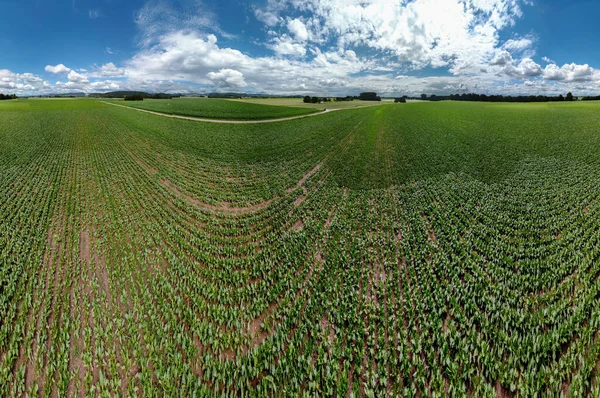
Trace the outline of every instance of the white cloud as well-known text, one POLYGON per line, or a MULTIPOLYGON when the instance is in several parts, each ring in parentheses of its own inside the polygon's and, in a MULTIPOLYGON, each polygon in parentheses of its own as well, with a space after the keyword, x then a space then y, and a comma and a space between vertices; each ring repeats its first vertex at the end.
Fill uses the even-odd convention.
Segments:
POLYGON ((523 58, 519 64, 515 66, 511 64, 505 66, 504 71, 507 75, 523 80, 528 78, 540 76, 542 74, 542 70, 541 66, 529 58, 523 58))
MULTIPOLYGON (((282 94, 345 95, 371 90, 387 95, 444 94, 470 92, 493 94, 548 94, 571 91, 580 96, 600 89, 600 73, 587 65, 567 64, 560 68, 547 58, 542 58, 548 65, 543 69, 534 59, 536 40, 535 35, 517 36, 502 42, 499 37, 522 16, 521 6, 528 0, 328 0, 267 0, 264 7, 254 9, 255 16, 264 23, 266 39, 260 44, 272 50, 267 56, 253 56, 217 42, 217 36, 231 38, 220 29, 214 17, 199 0, 150 0, 134 17, 140 32, 138 53, 122 64, 110 63, 72 70, 62 64, 46 67, 47 72, 67 75, 67 80, 53 85, 32 74, 18 74, 0 71, 0 87, 8 87, 21 92, 30 87, 39 92, 106 91, 127 89, 169 92, 201 92, 216 89, 282 94), (445 68, 452 76, 415 77, 413 71, 427 67, 445 68)), ((112 50, 107 47, 104 52, 111 54, 112 50)))
POLYGON ((63 64, 59 64, 55 66, 49 65, 45 66, 45 71, 50 73, 57 74, 64 74, 68 73, 72 70, 63 64))
POLYGON ((105 50, 106 53, 110 55, 114 55, 114 51, 109 47, 106 47, 105 50))
POLYGON ((287 22, 287 27, 288 29, 295 39, 301 42, 305 42, 309 37, 308 31, 305 25, 301 20, 297 19, 293 19, 287 22))
POLYGON ((274 12, 267 10, 269 9, 255 8, 254 11, 256 16, 258 20, 264 23, 268 26, 272 27, 277 25, 282 19, 274 12))
POLYGON ((306 49, 304 45, 295 42, 290 36, 284 35, 285 36, 275 38, 273 41, 273 44, 267 45, 275 52, 280 55, 286 55, 298 57, 302 57, 306 55, 306 49))
POLYGON ((107 80, 106 80, 104 81, 98 81, 90 83, 90 87, 92 91, 97 92, 117 91, 122 89, 121 83, 113 81, 107 80))
POLYGON ((503 49, 510 51, 521 52, 529 49, 533 46, 534 42, 533 37, 522 37, 520 38, 507 40, 502 46, 503 49))
POLYGON ((248 85, 244 80, 243 74, 237 70, 227 69, 222 69, 217 72, 211 72, 207 74, 207 77, 215 84, 220 87, 233 88, 237 89, 246 87, 248 85))
POLYGON ((543 59, 542 60, 547 63, 552 64, 556 64, 554 63, 556 62, 551 59, 545 56, 541 58, 543 59))
POLYGON ((96 67, 93 71, 88 74, 89 77, 96 78, 119 77, 124 77, 126 72, 124 68, 118 68, 114 63, 110 62, 103 65, 98 68, 96 67))
POLYGON ((540 65, 528 57, 523 58, 518 64, 516 62, 508 51, 504 50, 500 50, 495 56, 489 64, 497 74, 504 74, 512 78, 524 80, 541 75, 543 71, 540 65))
POLYGON ((6 69, 0 69, 0 89, 14 89, 16 86, 15 79, 16 81, 16 75, 12 72, 6 69))
POLYGON ((183 2, 171 2, 167 0, 149 0, 135 15, 135 22, 140 32, 140 42, 143 46, 147 47, 153 44, 163 35, 177 31, 191 32, 196 31, 211 31, 225 37, 234 37, 222 31, 216 21, 217 17, 212 13, 208 9, 201 0, 190 0, 183 2))
POLYGON ((587 64, 582 65, 578 65, 574 63, 566 64, 559 68, 556 64, 550 64, 545 67, 543 74, 544 79, 557 81, 574 82, 582 82, 594 80, 600 80, 600 72, 591 67, 587 64))
POLYGON ((87 77, 72 70, 71 70, 67 76, 69 82, 79 84, 86 84, 90 82, 88 81, 87 77))
MULTIPOLYGON (((513 24, 522 14, 519 0, 418 0, 410 1, 368 0, 345 0, 342 5, 338 0, 268 0, 267 5, 254 11, 257 17, 271 27, 285 24, 281 14, 288 17, 285 27, 294 37, 300 25, 291 21, 301 22, 307 31, 305 36, 302 31, 297 39, 315 37, 324 42, 335 41, 338 48, 367 47, 396 57, 400 62, 409 64, 414 70, 428 66, 437 67, 448 67, 453 75, 468 74, 481 70, 482 65, 487 65, 496 52, 499 31, 513 24), (312 15, 309 24, 303 24, 295 15, 312 15)), ((507 48, 526 48, 533 42, 529 37, 507 42, 507 48)))
POLYGON ((505 50, 500 50, 494 57, 490 63, 491 66, 504 66, 508 64, 513 64, 514 62, 512 56, 509 52, 505 50))
POLYGON ((375 64, 357 57, 355 51, 335 52, 322 52, 318 49, 314 49, 312 61, 303 61, 278 57, 252 57, 232 48, 221 48, 217 43, 217 38, 213 35, 203 36, 199 34, 176 32, 162 37, 159 44, 150 49, 143 50, 126 63, 126 75, 133 80, 175 80, 191 82, 199 84, 214 84, 207 74, 224 69, 229 69, 241 72, 248 86, 262 91, 281 92, 291 92, 304 84, 314 89, 319 89, 320 82, 331 83, 332 79, 338 79, 341 83, 351 74, 357 73, 375 64))
POLYGON ((43 79, 38 76, 31 73, 24 73, 19 75, 19 78, 28 83, 39 83, 43 82, 43 79))
POLYGON ((14 94, 21 95, 25 93, 38 92, 42 92, 51 86, 45 81, 37 75, 28 72, 26 73, 19 74, 3 68, 0 72, 0 93, 7 94, 14 94))

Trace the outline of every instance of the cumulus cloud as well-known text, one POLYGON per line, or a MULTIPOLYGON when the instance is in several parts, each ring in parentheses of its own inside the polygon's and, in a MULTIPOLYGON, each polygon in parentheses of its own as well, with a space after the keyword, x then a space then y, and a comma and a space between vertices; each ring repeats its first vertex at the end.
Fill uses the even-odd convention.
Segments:
MULTIPOLYGON (((409 2, 398 2, 386 0, 345 0, 342 7, 337 0, 269 0, 264 8, 255 9, 255 16, 273 28, 282 24, 299 41, 320 37, 323 41, 335 41, 338 48, 366 47, 395 56, 400 62, 409 64, 414 70, 428 66, 437 67, 449 67, 452 74, 467 74, 480 69, 482 65, 487 64, 498 46, 498 32, 513 23, 522 16, 521 0, 416 0, 409 2), (308 26, 293 15, 296 15, 312 15, 308 26), (280 15, 291 16, 286 22, 280 15)), ((525 48, 531 44, 531 39, 523 38, 506 42, 507 48, 525 48)))
POLYGON ((99 67, 94 68, 94 70, 88 74, 90 77, 97 78, 118 77, 124 77, 126 72, 124 68, 117 67, 114 63, 110 62, 99 67))
POLYGON ((16 84, 15 82, 16 76, 14 73, 6 69, 0 69, 0 89, 11 89, 15 88, 16 84))
POLYGON ((240 51, 231 41, 225 46, 218 38, 232 38, 219 28, 214 15, 198 0, 151 0, 135 14, 135 22, 139 30, 139 49, 132 57, 121 64, 110 63, 72 70, 62 64, 46 67, 47 72, 66 75, 66 79, 52 86, 35 75, 0 72, 0 85, 23 91, 28 86, 43 90, 96 92, 128 89, 169 92, 200 92, 217 89, 262 92, 276 94, 345 95, 374 90, 383 95, 447 94, 465 92, 512 94, 576 92, 581 95, 598 89, 599 73, 588 65, 569 64, 559 67, 547 58, 542 58, 547 64, 544 69, 535 60, 535 35, 517 36, 500 40, 522 15, 521 5, 530 3, 525 0, 345 0, 341 6, 339 0, 266 0, 265 6, 253 8, 256 18, 263 23, 266 38, 261 45, 269 49, 266 55, 256 56, 240 51), (413 72, 427 67, 443 68, 451 74, 443 76, 415 77, 413 72))
POLYGON ((284 35, 285 36, 274 38, 273 43, 268 46, 279 55, 287 55, 299 57, 306 55, 306 49, 304 45, 295 42, 291 37, 284 35))
POLYGON ((24 73, 19 75, 19 78, 23 80, 24 82, 29 83, 39 83, 43 82, 43 79, 38 76, 31 73, 24 73))
POLYGON ((117 91, 122 89, 122 86, 120 82, 106 80, 104 81, 98 81, 90 83, 90 87, 93 91, 102 92, 113 91, 117 91))
POLYGON ((574 63, 566 64, 559 68, 556 64, 550 64, 545 67, 543 74, 544 79, 557 81, 574 82, 582 82, 594 80, 600 80, 600 73, 587 64, 582 65, 578 65, 574 63))
POLYGON ((45 71, 50 73, 57 74, 66 74, 72 71, 71 70, 71 69, 62 64, 55 65, 57 66, 48 65, 45 67, 45 71))
POLYGON ((517 66, 510 64, 506 65, 503 70, 506 74, 515 78, 521 79, 525 79, 542 75, 542 67, 530 58, 524 58, 517 66))
POLYGON ((220 87, 233 88, 237 89, 246 87, 248 85, 244 80, 243 74, 237 70, 227 69, 222 69, 217 72, 211 72, 207 74, 207 77, 215 84, 220 87))
POLYGON ((87 77, 72 70, 71 70, 67 76, 69 82, 75 83, 78 84, 86 84, 90 82, 87 78, 87 77))
POLYGON ((287 22, 287 28, 294 37, 297 40, 301 42, 305 42, 309 37, 308 31, 305 25, 301 20, 297 19, 293 19, 287 22))
POLYGON ((494 57, 490 63, 491 66, 503 66, 514 63, 514 61, 511 54, 507 51, 506 50, 502 50, 497 53, 494 57))
POLYGON ((34 92, 43 93, 50 89, 51 85, 40 77, 34 74, 28 72, 24 73, 15 73, 6 69, 0 69, 0 93, 7 94, 14 94, 21 95, 25 93, 30 93, 34 92))
POLYGON ((213 80, 208 77, 209 73, 227 69, 235 70, 243 74, 244 80, 250 87, 258 87, 261 91, 280 92, 297 90, 303 84, 317 90, 321 82, 331 84, 331 79, 338 79, 341 83, 351 74, 357 73, 375 64, 358 57, 354 51, 323 52, 314 48, 310 62, 278 57, 253 57, 231 48, 223 48, 218 45, 216 36, 212 35, 205 36, 197 33, 188 33, 176 32, 162 37, 159 44, 150 49, 142 51, 126 63, 127 75, 131 80, 175 80, 191 82, 199 84, 213 84, 213 80))
POLYGON ((489 65, 496 68, 497 74, 504 74, 512 78, 524 80, 541 75, 543 71, 540 65, 528 57, 523 58, 518 64, 507 50, 500 50, 492 60, 489 65))

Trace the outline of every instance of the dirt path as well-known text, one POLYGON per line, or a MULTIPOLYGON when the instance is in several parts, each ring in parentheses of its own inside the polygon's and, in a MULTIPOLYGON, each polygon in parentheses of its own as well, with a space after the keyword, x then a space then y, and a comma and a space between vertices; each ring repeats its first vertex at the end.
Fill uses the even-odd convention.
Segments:
POLYGON ((102 103, 138 111, 171 118, 211 123, 234 124, 254 124, 269 123, 293 120, 320 115, 335 111, 342 110, 344 109, 326 109, 320 112, 304 115, 274 119, 256 120, 233 120, 211 119, 187 116, 169 114, 158 112, 137 108, 127 106, 104 101, 98 101, 102 103))

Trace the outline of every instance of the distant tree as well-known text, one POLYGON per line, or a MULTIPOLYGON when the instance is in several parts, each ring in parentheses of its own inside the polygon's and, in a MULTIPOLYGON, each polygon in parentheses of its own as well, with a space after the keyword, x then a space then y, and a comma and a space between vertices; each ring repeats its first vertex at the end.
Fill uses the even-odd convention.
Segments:
POLYGON ((403 97, 399 98, 395 98, 394 102, 397 103, 406 103, 406 99, 403 97))
POLYGON ((312 101, 310 96, 305 96, 303 100, 304 103, 311 103, 312 101))
POLYGON ((147 98, 158 99, 172 99, 173 97, 173 96, 168 94, 162 93, 156 93, 151 95, 147 98))
POLYGON ((144 100, 144 96, 139 94, 135 94, 131 95, 126 95, 124 98, 125 101, 142 101, 144 100))
MULTIPOLYGON (((465 93, 461 94, 441 95, 432 94, 429 98, 426 94, 422 94, 419 98, 434 101, 443 101, 447 100, 458 101, 489 102, 503 102, 518 103, 541 102, 570 101, 575 101, 576 99, 570 92, 567 96, 567 99, 561 95, 555 97, 539 95, 537 96, 532 95, 528 96, 517 96, 491 95, 471 93, 465 93)), ((592 96, 590 97, 582 97, 581 100, 600 100, 600 96, 592 96)))
POLYGON ((364 92, 359 95, 359 100, 368 101, 381 101, 381 98, 374 92, 364 92))

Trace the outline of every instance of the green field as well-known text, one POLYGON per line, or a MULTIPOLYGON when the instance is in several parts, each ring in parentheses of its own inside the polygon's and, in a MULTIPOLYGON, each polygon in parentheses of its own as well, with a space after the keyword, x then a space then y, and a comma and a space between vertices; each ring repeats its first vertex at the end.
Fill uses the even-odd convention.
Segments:
MULTIPOLYGON (((0 396, 40 395, 141 396, 490 396, 583 396, 599 394, 600 314, 600 103, 541 104, 415 103, 346 110, 293 121, 246 125, 227 125, 178 120, 86 100, 60 101, 1 101, 0 106, 0 396)), ((145 101, 141 105, 169 103, 145 101)))
POLYGON ((254 104, 278 106, 284 106, 306 108, 321 110, 325 108, 330 109, 344 109, 357 108, 369 106, 376 106, 393 103, 393 100, 385 99, 380 102, 356 100, 352 101, 337 101, 325 102, 321 104, 305 103, 303 102, 303 98, 245 98, 241 99, 232 99, 228 101, 240 102, 250 104, 254 104))
POLYGON ((169 100, 164 100, 146 99, 143 101, 113 101, 118 104, 158 112, 183 116, 187 116, 211 119, 240 120, 254 120, 273 119, 305 115, 315 113, 315 109, 300 108, 285 106, 278 106, 260 105, 249 103, 243 103, 220 99, 196 98, 176 98, 169 100))

